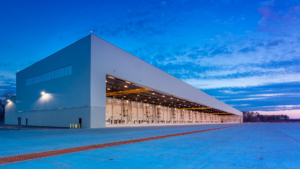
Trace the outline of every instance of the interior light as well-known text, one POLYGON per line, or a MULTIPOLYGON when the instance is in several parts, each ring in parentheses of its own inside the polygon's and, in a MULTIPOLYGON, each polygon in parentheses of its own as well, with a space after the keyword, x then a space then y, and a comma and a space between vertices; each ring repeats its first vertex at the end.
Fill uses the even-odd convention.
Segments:
POLYGON ((149 99, 151 98, 150 96, 149 99))
POLYGON ((164 95, 161 97, 166 97, 164 95))
POLYGON ((145 101, 147 101, 146 99, 145 101))
POLYGON ((155 95, 155 93, 151 93, 154 95, 155 95))
POLYGON ((107 90, 110 90, 110 88, 107 88, 107 90))
POLYGON ((129 86, 126 85, 123 87, 127 88, 129 86))
POLYGON ((43 90, 41 93, 41 95, 45 95, 46 94, 43 90))
POLYGON ((138 94, 137 96, 139 96, 138 94))
POLYGON ((126 83, 131 84, 130 82, 126 81, 126 83))
POLYGON ((159 100, 158 98, 157 100, 159 100))
POLYGON ((173 97, 169 98, 172 99, 172 98, 173 97))
POLYGON ((109 77, 109 78, 114 79, 114 77, 110 76, 109 77))

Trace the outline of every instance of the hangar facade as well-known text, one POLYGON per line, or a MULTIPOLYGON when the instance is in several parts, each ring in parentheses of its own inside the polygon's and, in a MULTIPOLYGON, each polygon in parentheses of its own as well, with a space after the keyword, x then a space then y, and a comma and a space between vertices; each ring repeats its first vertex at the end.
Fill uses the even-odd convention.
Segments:
POLYGON ((5 123, 12 125, 23 125, 68 127, 72 124, 76 124, 83 128, 98 128, 117 125, 155 125, 160 124, 165 125, 221 123, 242 123, 242 112, 241 112, 175 77, 138 58, 106 41, 92 34, 28 67, 16 74, 16 96, 7 101, 6 108, 5 123))

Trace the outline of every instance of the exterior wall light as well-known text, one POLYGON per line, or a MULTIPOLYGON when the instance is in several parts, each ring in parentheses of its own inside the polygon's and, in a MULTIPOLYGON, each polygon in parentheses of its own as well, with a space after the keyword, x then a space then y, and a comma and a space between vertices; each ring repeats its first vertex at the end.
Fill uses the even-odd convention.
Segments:
POLYGON ((46 94, 46 92, 42 91, 41 94, 42 96, 46 94))

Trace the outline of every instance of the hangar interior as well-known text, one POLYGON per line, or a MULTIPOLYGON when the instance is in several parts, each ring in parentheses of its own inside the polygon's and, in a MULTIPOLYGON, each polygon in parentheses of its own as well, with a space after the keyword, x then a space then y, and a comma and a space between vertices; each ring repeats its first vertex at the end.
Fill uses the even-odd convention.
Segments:
POLYGON ((236 115, 201 104, 166 93, 148 88, 148 87, 137 84, 107 74, 106 79, 106 126, 115 125, 128 125, 133 124, 137 125, 150 124, 176 124, 199 123, 241 123, 241 117, 236 115))

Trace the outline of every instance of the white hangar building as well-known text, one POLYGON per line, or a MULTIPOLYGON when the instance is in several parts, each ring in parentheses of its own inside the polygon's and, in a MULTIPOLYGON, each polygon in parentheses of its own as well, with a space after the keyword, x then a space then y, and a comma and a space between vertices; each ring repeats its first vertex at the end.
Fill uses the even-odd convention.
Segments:
POLYGON ((242 112, 239 111, 192 86, 136 57, 131 54, 92 34, 84 38, 34 64, 17 73, 16 76, 16 96, 7 101, 5 120, 5 124, 14 125, 22 125, 68 127, 72 124, 76 124, 83 128, 98 128, 117 125, 155 125, 159 124, 170 125, 220 123, 242 123, 242 112))

